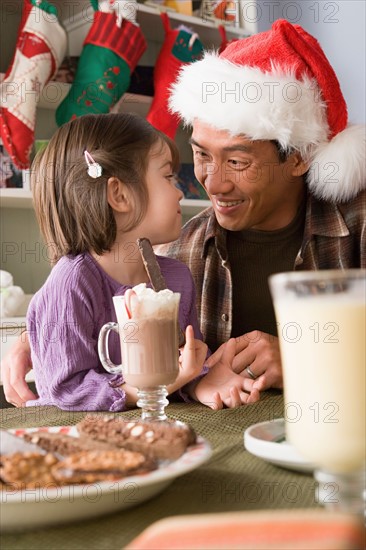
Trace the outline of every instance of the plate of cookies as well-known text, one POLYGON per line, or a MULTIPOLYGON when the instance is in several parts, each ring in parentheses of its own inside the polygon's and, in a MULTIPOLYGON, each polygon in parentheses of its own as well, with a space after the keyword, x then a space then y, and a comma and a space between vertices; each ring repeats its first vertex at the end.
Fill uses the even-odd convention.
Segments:
POLYGON ((32 529, 74 521, 89 519, 135 506, 153 497, 162 491, 176 478, 195 469, 211 457, 211 448, 208 442, 198 435, 187 425, 178 421, 153 422, 137 420, 127 420, 120 416, 93 413, 87 415, 77 425, 8 430, 1 430, 0 439, 0 529, 5 532, 32 529))

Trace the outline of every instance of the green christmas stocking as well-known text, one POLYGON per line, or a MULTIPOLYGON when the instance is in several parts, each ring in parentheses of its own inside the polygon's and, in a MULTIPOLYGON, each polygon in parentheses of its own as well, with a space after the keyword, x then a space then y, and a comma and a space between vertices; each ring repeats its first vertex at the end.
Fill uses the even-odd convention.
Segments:
MULTIPOLYGON (((113 12, 104 12, 97 10, 94 14, 93 23, 84 42, 74 81, 68 94, 56 111, 56 123, 60 125, 83 114, 104 113, 109 112, 110 109, 127 90, 130 83, 130 76, 147 46, 146 41, 139 26, 127 19, 122 19, 122 24, 118 18, 118 14, 113 12)), ((92 0, 92 5, 96 8, 96 2, 92 0)))

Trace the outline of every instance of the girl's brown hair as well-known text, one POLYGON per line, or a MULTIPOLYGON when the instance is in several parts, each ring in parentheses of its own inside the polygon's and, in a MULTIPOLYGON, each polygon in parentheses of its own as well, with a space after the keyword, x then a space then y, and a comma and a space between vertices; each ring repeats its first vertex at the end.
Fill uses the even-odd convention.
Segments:
POLYGON ((140 222, 146 213, 148 202, 148 195, 145 179, 151 149, 157 144, 167 143, 171 151, 174 171, 179 167, 179 156, 177 148, 169 138, 154 128, 143 118, 130 114, 99 114, 82 116, 60 127, 52 137, 47 147, 36 156, 31 167, 31 182, 36 215, 42 235, 48 248, 48 256, 52 263, 56 263, 60 257, 69 254, 75 255, 87 251, 93 251, 100 254, 110 250, 115 241, 117 229, 113 211, 107 200, 107 180, 113 176, 121 180, 130 190, 135 208, 135 214, 125 230, 130 230, 140 222), (88 174, 84 153, 85 149, 102 166, 102 175, 94 180, 88 174))

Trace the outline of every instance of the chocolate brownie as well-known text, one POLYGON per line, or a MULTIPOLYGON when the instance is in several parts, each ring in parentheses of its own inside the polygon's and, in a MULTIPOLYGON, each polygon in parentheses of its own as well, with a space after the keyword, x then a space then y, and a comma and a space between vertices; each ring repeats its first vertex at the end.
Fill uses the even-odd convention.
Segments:
POLYGON ((114 449, 116 446, 105 442, 101 442, 81 437, 75 437, 65 434, 42 432, 44 431, 37 431, 24 434, 24 439, 34 444, 48 452, 56 453, 62 457, 68 456, 72 454, 84 451, 101 450, 105 450, 114 449))
POLYGON ((156 459, 165 460, 176 460, 185 452, 187 447, 196 442, 196 434, 190 427, 183 423, 176 421, 154 422, 131 420, 105 415, 96 415, 90 414, 85 416, 83 420, 77 424, 77 430, 81 436, 88 437, 98 441, 108 442, 120 447, 131 450, 141 452, 156 459))
POLYGON ((152 470, 156 469, 156 463, 152 460, 139 453, 117 448, 116 450, 94 451, 88 451, 76 453, 57 463, 52 469, 52 475, 63 484, 66 483, 92 483, 98 481, 110 481, 133 475, 146 473, 152 470))

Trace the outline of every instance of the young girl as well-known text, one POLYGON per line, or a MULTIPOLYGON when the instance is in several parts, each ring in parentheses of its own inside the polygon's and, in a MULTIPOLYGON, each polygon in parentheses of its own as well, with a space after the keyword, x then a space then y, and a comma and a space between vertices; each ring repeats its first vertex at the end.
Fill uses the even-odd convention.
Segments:
MULTIPOLYGON (((136 238, 147 237, 155 245, 178 239, 181 227, 181 212, 179 204, 183 194, 176 186, 175 172, 178 167, 178 153, 175 144, 140 117, 126 114, 84 115, 64 125, 55 133, 46 149, 37 156, 32 166, 31 180, 36 215, 53 268, 45 284, 35 295, 28 310, 27 325, 31 348, 31 355, 39 399, 28 401, 27 405, 54 405, 63 409, 121 411, 136 404, 136 389, 125 383, 122 375, 111 375, 104 370, 99 361, 97 345, 100 328, 107 322, 116 320, 112 299, 114 295, 123 295, 127 289, 144 282, 149 286, 149 280, 136 244, 136 238)), ((218 365, 207 380, 198 378, 202 372, 208 346, 203 343, 196 316, 194 284, 189 270, 183 263, 159 256, 158 262, 169 289, 181 294, 179 320, 181 328, 186 331, 187 345, 183 348, 179 375, 175 383, 167 388, 170 393, 183 387, 191 397, 222 405, 226 395, 230 406, 239 405, 244 398, 232 382, 233 373, 228 365, 230 354, 225 358, 226 366, 218 365), (218 374, 226 393, 222 395, 215 386, 218 374)), ((109 345, 111 359, 117 364, 121 361, 118 338, 111 338, 109 345)), ((256 401, 257 395, 248 398, 256 401)))

